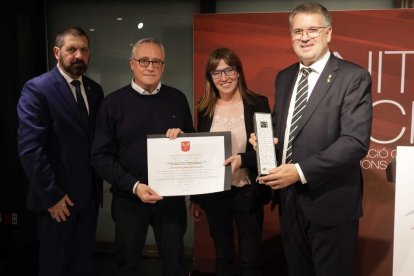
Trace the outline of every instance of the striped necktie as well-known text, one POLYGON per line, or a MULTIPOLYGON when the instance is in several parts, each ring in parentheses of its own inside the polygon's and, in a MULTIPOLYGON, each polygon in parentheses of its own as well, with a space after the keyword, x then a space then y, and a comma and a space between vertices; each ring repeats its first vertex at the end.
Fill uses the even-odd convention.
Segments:
POLYGON ((292 163, 293 159, 292 152, 292 144, 293 140, 297 134, 298 128, 299 123, 302 116, 307 103, 308 93, 308 77, 312 70, 311 68, 302 68, 301 71, 302 75, 297 88, 295 102, 293 114, 291 122, 290 129, 288 144, 286 154, 286 159, 285 163, 287 164, 292 163))

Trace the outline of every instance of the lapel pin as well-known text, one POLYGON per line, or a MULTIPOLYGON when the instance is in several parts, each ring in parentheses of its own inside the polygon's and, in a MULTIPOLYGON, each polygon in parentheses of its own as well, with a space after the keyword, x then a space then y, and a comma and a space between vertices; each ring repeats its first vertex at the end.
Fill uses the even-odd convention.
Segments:
POLYGON ((330 83, 332 76, 330 73, 327 79, 327 82, 330 83))

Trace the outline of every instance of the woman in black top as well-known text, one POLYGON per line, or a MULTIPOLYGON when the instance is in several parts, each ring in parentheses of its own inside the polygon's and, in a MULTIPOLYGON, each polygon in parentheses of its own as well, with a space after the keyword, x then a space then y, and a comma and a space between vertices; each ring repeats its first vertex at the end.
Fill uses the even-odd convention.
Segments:
POLYGON ((269 187, 256 183, 257 171, 256 153, 248 141, 249 134, 254 131, 253 116, 255 112, 270 112, 269 104, 267 97, 259 95, 248 90, 245 79, 241 62, 235 52, 227 48, 219 48, 212 52, 207 62, 205 74, 205 92, 197 106, 198 118, 197 131, 202 132, 231 131, 232 139, 232 156, 225 161, 225 165, 232 165, 232 183, 231 190, 203 195, 191 196, 190 212, 195 222, 199 221, 205 212, 208 221, 210 233, 214 241, 216 253, 216 271, 218 276, 223 275, 227 276, 236 274, 237 269, 235 264, 237 255, 241 275, 262 275, 261 268, 260 251, 262 236, 263 214, 263 205, 269 202, 271 195, 269 187), (235 253, 234 224, 237 232, 238 254, 235 253))

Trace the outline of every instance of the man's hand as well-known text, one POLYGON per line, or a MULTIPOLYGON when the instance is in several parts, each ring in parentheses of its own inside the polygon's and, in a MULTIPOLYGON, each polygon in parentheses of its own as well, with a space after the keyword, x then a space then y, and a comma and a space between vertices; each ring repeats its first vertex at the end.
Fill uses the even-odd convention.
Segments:
POLYGON ((135 189, 135 194, 145 203, 155 203, 158 201, 163 199, 163 197, 159 196, 156 192, 147 185, 142 183, 139 183, 135 189))
POLYGON ((269 186, 273 189, 279 189, 284 188, 298 181, 300 181, 300 177, 294 164, 283 164, 279 166, 270 170, 270 174, 265 176, 262 176, 258 178, 259 183, 268 185, 269 186))
POLYGON ((68 196, 69 195, 66 195, 54 205, 48 209, 49 213, 50 213, 52 218, 58 222, 65 221, 66 221, 68 216, 70 216, 70 212, 68 208, 69 205, 70 207, 74 206, 74 204, 68 196))
POLYGON ((167 130, 166 135, 167 138, 174 139, 178 137, 178 135, 185 133, 179 128, 171 128, 167 130))
POLYGON ((205 215, 205 211, 202 209, 200 204, 195 202, 190 202, 189 211, 192 217, 195 222, 199 222, 205 215))

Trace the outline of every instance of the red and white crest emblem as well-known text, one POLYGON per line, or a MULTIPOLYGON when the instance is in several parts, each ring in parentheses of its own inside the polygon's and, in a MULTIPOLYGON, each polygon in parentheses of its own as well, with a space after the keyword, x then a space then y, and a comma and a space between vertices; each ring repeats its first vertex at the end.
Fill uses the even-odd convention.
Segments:
POLYGON ((184 152, 190 151, 190 141, 182 141, 181 144, 181 150, 184 152))

